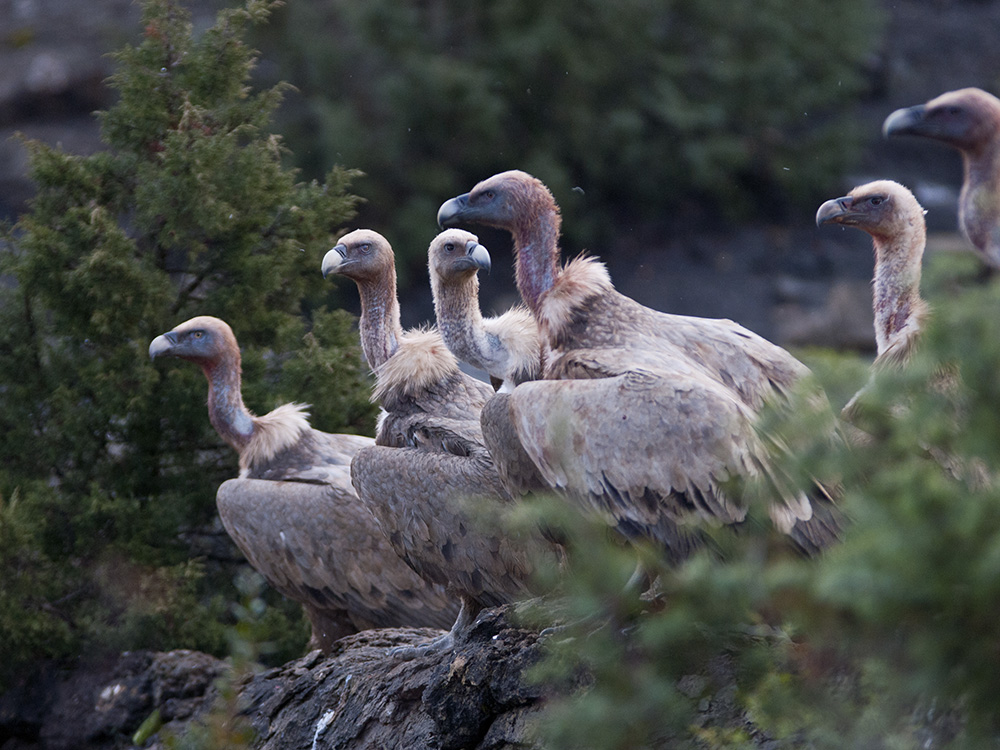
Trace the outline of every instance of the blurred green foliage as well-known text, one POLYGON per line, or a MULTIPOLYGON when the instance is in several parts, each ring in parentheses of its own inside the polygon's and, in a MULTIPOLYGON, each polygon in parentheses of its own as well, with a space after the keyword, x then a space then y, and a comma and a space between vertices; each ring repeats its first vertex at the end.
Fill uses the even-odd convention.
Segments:
POLYGON ((831 182, 849 166, 862 136, 842 111, 868 84, 865 74, 881 29, 879 6, 870 0, 719 0, 540 2, 505 0, 490 3, 298 0, 279 11, 260 44, 274 72, 294 82, 300 93, 289 98, 281 120, 301 166, 316 174, 334 162, 359 167, 368 177, 357 184, 367 201, 361 216, 419 266, 440 203, 498 171, 519 167, 549 184, 570 221, 565 225, 569 247, 590 248, 631 220, 687 219, 708 203, 714 216, 744 217, 749 213, 783 219, 791 208, 811 211, 831 182))
MULTIPOLYGON (((710 528, 711 546, 679 567, 669 567, 655 549, 638 549, 646 570, 657 577, 656 597, 625 592, 619 586, 636 554, 606 541, 607 531, 559 508, 542 510, 546 523, 566 532, 573 575, 564 583, 568 600, 560 604, 571 625, 549 638, 548 654, 535 677, 559 687, 536 727, 546 748, 744 748, 774 741, 773 747, 838 748, 994 747, 1000 732, 1000 633, 1000 486, 995 471, 1000 462, 1000 321, 990 311, 1000 309, 1000 283, 979 281, 963 259, 934 255, 927 273, 934 316, 916 355, 902 371, 880 371, 865 392, 867 439, 832 444, 817 424, 823 409, 781 409, 768 414, 761 427, 795 450, 781 460, 789 476, 838 477, 843 490, 840 503, 848 519, 843 541, 814 559, 801 559, 770 526, 763 507, 750 506, 750 519, 737 530, 710 528)), ((857 360, 814 354, 810 359, 838 407, 869 378, 857 360)))
MULTIPOLYGON (((190 647, 218 653, 226 651, 223 628, 233 596, 231 552, 209 555, 193 542, 211 537, 217 484, 238 472, 236 456, 211 430, 205 407, 206 384, 198 369, 176 362, 153 367, 146 354, 150 339, 197 314, 217 315, 231 323, 243 347, 246 402, 258 414, 289 400, 311 402, 315 426, 331 431, 371 431, 374 415, 352 319, 341 311, 326 311, 319 262, 338 230, 352 216, 357 199, 348 192, 355 173, 333 168, 322 182, 303 182, 283 163, 288 153, 268 127, 284 86, 252 92, 249 82, 255 55, 243 40, 251 26, 267 20, 272 6, 259 0, 219 13, 216 24, 194 35, 186 13, 174 0, 147 0, 141 42, 118 51, 111 84, 119 96, 114 106, 100 114, 106 150, 85 158, 29 141, 30 171, 38 190, 28 212, 4 234, 9 248, 0 255, 0 272, 13 281, 0 292, 0 619, 0 684, 31 659, 111 649, 190 647)), ((308 632, 297 606, 272 607, 271 634, 285 658, 303 648, 308 632)))

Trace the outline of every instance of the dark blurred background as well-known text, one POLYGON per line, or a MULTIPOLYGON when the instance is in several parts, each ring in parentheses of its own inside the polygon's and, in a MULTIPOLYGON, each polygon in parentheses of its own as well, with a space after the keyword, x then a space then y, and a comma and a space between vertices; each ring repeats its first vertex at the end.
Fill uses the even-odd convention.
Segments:
MULTIPOLYGON (((493 173, 514 167, 528 170, 550 185, 563 209, 565 253, 591 252, 605 259, 619 288, 652 307, 673 312, 732 318, 785 345, 815 344, 871 349, 869 240, 859 232, 812 225, 818 204, 872 178, 893 178, 911 187, 927 210, 933 249, 962 250, 954 209, 962 171, 957 154, 924 142, 881 139, 880 122, 895 108, 924 101, 946 90, 967 86, 998 90, 1000 1, 846 0, 675 2, 499 2, 476 8, 449 0, 395 1, 297 0, 280 9, 254 41, 262 53, 255 75, 262 87, 284 79, 291 84, 276 125, 304 179, 318 178, 335 163, 366 172, 353 189, 366 200, 355 223, 386 233, 399 255, 404 326, 432 317, 424 263, 438 204, 493 173)), ((16 131, 85 155, 101 147, 94 111, 110 106, 108 52, 140 37, 139 7, 125 0, 0 0, 0 216, 16 218, 32 195, 24 148, 12 136, 16 131)), ((484 307, 502 309, 514 301, 508 236, 481 234, 494 257, 494 271, 484 282, 484 307)), ((220 1, 190 2, 196 27, 210 25, 220 1)), ((334 302, 356 311, 353 285, 341 285, 334 302)))

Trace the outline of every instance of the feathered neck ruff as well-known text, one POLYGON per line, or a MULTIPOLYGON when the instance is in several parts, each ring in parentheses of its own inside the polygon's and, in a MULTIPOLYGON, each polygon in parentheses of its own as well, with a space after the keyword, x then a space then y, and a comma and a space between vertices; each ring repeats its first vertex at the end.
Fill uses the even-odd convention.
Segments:
POLYGON ((540 329, 549 340, 557 339, 566 327, 570 326, 578 313, 586 309, 594 297, 614 291, 610 276, 604 264, 596 258, 581 256, 567 263, 559 272, 551 288, 542 296, 536 314, 540 329))
POLYGON ((240 456, 241 475, 262 462, 269 461, 296 442, 309 428, 307 405, 293 403, 282 405, 262 416, 255 416, 244 404, 241 391, 241 367, 238 350, 234 345, 235 352, 208 365, 203 367, 209 386, 208 406, 210 421, 217 432, 240 456))
POLYGON ((241 476, 246 474, 259 465, 271 461, 283 451, 289 448, 301 439, 302 435, 310 430, 308 405, 296 403, 290 403, 279 406, 265 415, 253 418, 254 428, 252 436, 240 453, 240 462, 241 476))
POLYGON ((375 370, 376 382, 372 397, 373 401, 384 402, 388 399, 408 396, 431 387, 459 372, 457 359, 447 347, 436 327, 407 331, 403 334, 397 350, 375 370))

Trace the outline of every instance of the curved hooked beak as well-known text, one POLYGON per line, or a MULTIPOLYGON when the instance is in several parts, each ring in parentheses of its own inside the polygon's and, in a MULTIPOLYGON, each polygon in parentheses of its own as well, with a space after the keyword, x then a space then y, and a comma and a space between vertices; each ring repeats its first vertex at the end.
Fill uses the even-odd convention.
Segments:
POLYGON ((846 218, 853 214, 853 199, 849 196, 845 196, 835 199, 829 200, 822 204, 818 210, 816 216, 816 225, 819 226, 826 223, 835 222, 841 222, 846 218))
POLYGON ((919 133, 920 126, 924 121, 926 110, 926 105, 917 105, 909 107, 898 109, 891 113, 885 120, 882 127, 883 136, 888 137, 892 135, 919 133))
POLYGON ((346 254, 347 250, 346 246, 342 244, 338 244, 326 253, 322 261, 321 268, 323 277, 326 278, 331 274, 339 273, 341 269, 347 262, 346 254))
POLYGON ((462 221, 462 217, 468 206, 469 193, 466 193, 446 201, 441 205, 437 214, 438 227, 443 228, 454 226, 462 221))
POLYGON ((469 240, 466 244, 467 257, 475 267, 489 273, 491 267, 491 258, 488 251, 485 247, 474 240, 469 240))
POLYGON ((148 352, 151 359, 170 353, 173 347, 177 344, 176 335, 173 331, 157 336, 150 344, 148 352))

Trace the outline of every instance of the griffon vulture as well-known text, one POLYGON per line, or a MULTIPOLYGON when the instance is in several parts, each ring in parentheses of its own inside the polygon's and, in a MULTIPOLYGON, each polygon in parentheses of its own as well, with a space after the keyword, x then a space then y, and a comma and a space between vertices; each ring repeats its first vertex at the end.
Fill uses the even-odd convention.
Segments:
POLYGON ((150 357, 173 356, 199 364, 209 382, 208 405, 210 421, 220 436, 239 453, 240 477, 223 482, 217 493, 217 508, 224 527, 255 569, 281 594, 302 604, 312 625, 314 644, 326 651, 339 637, 375 627, 447 627, 457 610, 443 589, 421 579, 396 555, 370 511, 360 502, 350 483, 350 463, 357 452, 374 444, 370 437, 325 433, 310 427, 304 405, 287 403, 260 417, 249 412, 241 397, 241 353, 231 328, 221 319, 201 315, 154 339, 149 348, 150 357))
POLYGON ((478 270, 490 270, 491 257, 474 234, 458 229, 443 231, 431 244, 428 253, 428 265, 438 329, 445 343, 458 359, 486 372, 495 386, 502 384, 505 392, 522 382, 538 379, 541 368, 541 353, 537 326, 530 312, 522 306, 516 306, 496 317, 484 318, 480 312, 478 270))
POLYGON ((442 227, 474 222, 508 230, 513 234, 517 287, 539 326, 544 351, 544 380, 519 384, 510 395, 506 417, 510 424, 483 426, 515 434, 549 485, 605 516, 610 515, 622 532, 656 540, 672 557, 683 557, 692 542, 686 525, 701 518, 736 524, 746 517, 744 505, 722 487, 732 477, 765 476, 775 484, 775 501, 768 507, 774 523, 808 552, 826 546, 837 534, 836 515, 825 497, 817 502, 786 488, 772 471, 752 423, 765 400, 781 394, 809 372, 785 351, 731 321, 669 315, 643 307, 615 290, 603 265, 591 258, 579 258, 559 267, 560 212, 548 188, 525 172, 511 171, 495 175, 442 205, 437 216, 442 227))
POLYGON ((963 233, 990 268, 1000 269, 1000 99, 978 88, 966 88, 945 93, 923 104, 894 111, 884 120, 883 133, 887 136, 909 134, 933 139, 958 149, 963 156, 964 178, 959 201, 959 224, 963 233))
MULTIPOLYGON (((537 325, 530 311, 519 305, 498 316, 484 319, 480 311, 478 295, 478 269, 490 270, 491 260, 488 252, 473 234, 459 229, 450 229, 441 233, 430 245, 428 263, 438 328, 447 346, 460 360, 485 371, 499 392, 483 406, 482 422, 496 422, 495 414, 505 412, 509 392, 519 383, 537 379, 541 374, 541 349, 537 325)), ((530 492, 548 489, 530 458, 512 434, 501 434, 494 430, 484 432, 483 438, 504 484, 515 497, 530 492)))
POLYGON ((830 223, 856 227, 872 236, 875 257, 873 287, 873 305, 877 351, 876 366, 904 364, 912 353, 928 313, 928 307, 920 295, 921 264, 926 242, 925 211, 906 187, 892 180, 879 180, 856 187, 845 196, 824 202, 819 208, 816 217, 817 226, 830 223))
POLYGON ((462 372, 436 329, 402 332, 395 292, 395 268, 392 248, 384 237, 367 229, 347 233, 323 259, 323 275, 341 274, 357 282, 361 299, 360 336, 377 380, 374 395, 383 409, 375 446, 360 450, 350 467, 355 488, 384 528, 395 550, 426 580, 442 585, 461 599, 462 608, 450 633, 423 647, 397 650, 403 656, 450 648, 482 609, 523 598, 531 566, 525 540, 485 529, 471 513, 469 501, 500 503, 511 501, 482 442, 480 411, 493 393, 492 387, 462 372))

